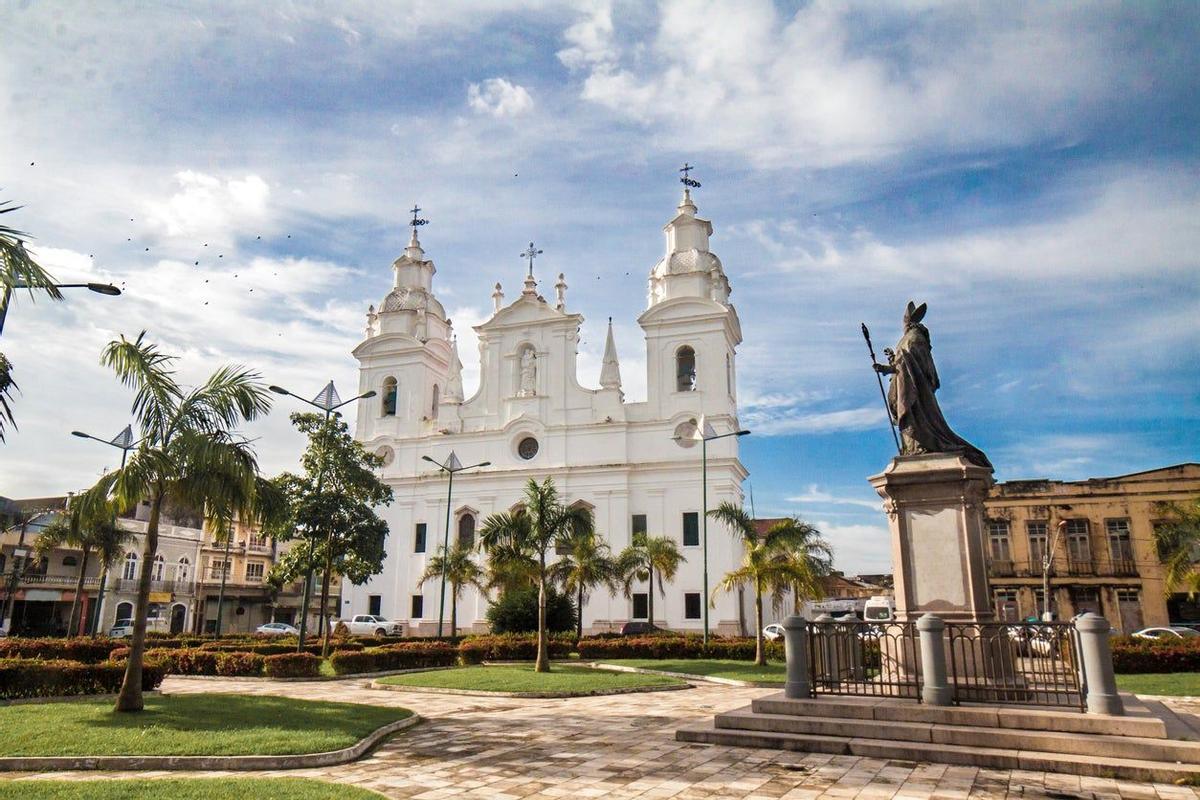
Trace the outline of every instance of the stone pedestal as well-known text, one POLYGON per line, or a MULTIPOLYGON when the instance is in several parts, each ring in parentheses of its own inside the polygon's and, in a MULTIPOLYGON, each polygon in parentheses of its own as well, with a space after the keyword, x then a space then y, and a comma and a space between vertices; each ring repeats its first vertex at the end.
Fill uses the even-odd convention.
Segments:
POLYGON ((895 457, 885 471, 868 479, 883 499, 891 531, 896 613, 900 621, 912 621, 929 612, 948 622, 991 622, 993 614, 986 570, 983 501, 993 481, 991 471, 952 453, 895 457))

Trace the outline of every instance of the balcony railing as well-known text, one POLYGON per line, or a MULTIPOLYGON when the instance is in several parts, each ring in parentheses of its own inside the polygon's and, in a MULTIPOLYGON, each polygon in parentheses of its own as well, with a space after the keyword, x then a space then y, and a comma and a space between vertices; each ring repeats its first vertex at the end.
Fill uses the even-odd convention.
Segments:
POLYGON ((988 572, 990 577, 1014 577, 1016 574, 1016 569, 1013 561, 1007 560, 991 559, 988 565, 988 572))
MULTIPOLYGON (((58 586, 74 588, 78 581, 78 577, 70 575, 44 575, 37 573, 26 573, 18 579, 18 586, 58 586)), ((99 586, 99 577, 84 577, 84 588, 94 588, 99 586)), ((0 575, 0 587, 6 588, 12 579, 12 572, 0 575)))

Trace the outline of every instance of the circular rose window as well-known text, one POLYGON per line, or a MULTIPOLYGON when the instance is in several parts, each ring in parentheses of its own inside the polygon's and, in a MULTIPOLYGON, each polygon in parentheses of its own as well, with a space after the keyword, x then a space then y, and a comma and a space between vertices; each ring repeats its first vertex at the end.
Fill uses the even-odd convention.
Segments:
POLYGON ((525 437, 519 443, 517 448, 518 454, 523 460, 530 460, 534 458, 539 451, 539 444, 536 438, 532 437, 525 437))
POLYGON ((673 439, 680 447, 689 448, 694 447, 698 441, 695 438, 698 429, 695 420, 689 420, 683 422, 676 426, 674 433, 673 439))
POLYGON ((380 447, 376 450, 376 454, 382 458, 383 466, 390 466, 394 460, 394 450, 389 446, 385 445, 380 447))

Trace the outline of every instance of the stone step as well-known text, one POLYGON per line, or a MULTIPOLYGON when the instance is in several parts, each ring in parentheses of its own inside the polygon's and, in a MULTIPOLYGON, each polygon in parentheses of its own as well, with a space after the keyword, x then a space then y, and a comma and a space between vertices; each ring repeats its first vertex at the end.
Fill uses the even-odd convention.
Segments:
POLYGON ((935 723, 853 719, 759 713, 747 707, 715 715, 715 728, 822 736, 856 737, 897 741, 953 745, 975 748, 995 748, 1050 753, 1173 762, 1200 763, 1200 741, 1191 741, 1084 733, 996 728, 966 725, 945 725, 935 723))
POLYGON ((1159 782, 1200 781, 1200 765, 1105 756, 1070 755, 990 747, 977 747, 930 742, 896 741, 864 737, 826 736, 717 728, 711 721, 681 728, 676 731, 676 741, 719 745, 834 754, 844 754, 875 758, 976 766, 999 769, 1014 769, 1056 772, 1083 776, 1159 782))
POLYGON ((1168 737, 1165 722, 1133 695, 1122 695, 1126 708, 1126 716, 1087 714, 1071 709, 1057 709, 1022 706, 930 706, 908 699, 857 697, 837 697, 802 699, 788 699, 780 692, 753 700, 754 712, 802 717, 807 716, 853 720, 870 720, 968 726, 986 728, 1097 734, 1143 738, 1164 739, 1168 737))

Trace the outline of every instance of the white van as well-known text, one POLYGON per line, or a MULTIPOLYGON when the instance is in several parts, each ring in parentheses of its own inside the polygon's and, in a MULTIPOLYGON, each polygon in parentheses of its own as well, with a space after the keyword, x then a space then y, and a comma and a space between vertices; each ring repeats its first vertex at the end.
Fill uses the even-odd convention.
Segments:
POLYGON ((863 611, 863 619, 868 622, 890 622, 895 620, 894 598, 890 596, 873 596, 866 601, 863 611))

